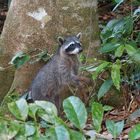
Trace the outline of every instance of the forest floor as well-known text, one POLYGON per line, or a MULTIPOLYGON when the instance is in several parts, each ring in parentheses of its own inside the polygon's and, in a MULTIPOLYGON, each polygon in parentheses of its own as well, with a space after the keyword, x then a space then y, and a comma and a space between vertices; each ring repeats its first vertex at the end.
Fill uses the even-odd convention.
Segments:
MULTIPOLYGON (((105 126, 105 120, 110 119, 115 121, 115 122, 123 120, 125 120, 125 126, 121 135, 118 139, 123 140, 128 139, 128 133, 129 131, 135 124, 140 123, 140 119, 135 116, 131 115, 129 114, 131 114, 137 110, 140 106, 140 100, 135 100, 135 98, 132 98, 127 108, 125 107, 120 108, 118 109, 114 108, 114 109, 106 113, 105 112, 104 119, 102 126, 102 135, 104 136, 110 137, 105 126)), ((119 16, 126 15, 129 13, 130 13, 131 8, 129 4, 124 4, 116 11, 118 12, 112 12, 112 5, 105 3, 100 3, 99 6, 99 23, 106 23, 110 20, 119 16), (103 11, 105 12, 102 12, 103 11)), ((3 8, 0 4, 0 34, 1 34, 4 23, 7 13, 8 7, 3 5, 3 8)), ((88 124, 91 124, 91 119, 89 118, 88 124)), ((140 27, 140 21, 137 26, 140 27)))

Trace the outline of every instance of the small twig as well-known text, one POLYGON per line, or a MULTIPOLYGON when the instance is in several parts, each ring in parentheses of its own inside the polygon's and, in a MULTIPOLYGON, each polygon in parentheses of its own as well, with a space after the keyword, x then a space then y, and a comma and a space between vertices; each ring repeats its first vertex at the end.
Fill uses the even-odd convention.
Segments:
POLYGON ((131 106, 134 100, 134 98, 135 97, 131 96, 132 100, 130 102, 128 109, 129 112, 131 107, 131 106))

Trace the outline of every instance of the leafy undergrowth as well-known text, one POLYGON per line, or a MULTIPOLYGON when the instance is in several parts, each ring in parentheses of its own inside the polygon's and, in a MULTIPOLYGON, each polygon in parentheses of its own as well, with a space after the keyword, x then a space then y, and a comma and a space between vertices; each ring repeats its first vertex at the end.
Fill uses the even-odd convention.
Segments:
MULTIPOLYGON (((63 115, 59 116, 58 115, 56 106, 53 103, 45 101, 36 101, 33 103, 27 103, 26 100, 21 98, 8 104, 8 108, 11 113, 11 115, 0 116, 0 140, 9 140, 13 139, 18 140, 47 140, 96 140, 104 139, 106 140, 117 139, 130 139, 134 140, 140 138, 140 133, 139 135, 140 127, 140 123, 138 124, 139 120, 137 117, 136 112, 131 114, 125 110, 120 110, 114 109, 110 106, 99 104, 101 103, 93 102, 92 101, 91 106, 88 112, 83 102, 79 98, 75 96, 71 96, 63 101, 63 107, 64 111, 63 115)), ((139 113, 139 109, 138 111, 137 113, 139 113)))
MULTIPOLYGON (((140 102, 140 62, 140 34, 138 28, 139 22, 139 18, 140 8, 133 8, 131 3, 131 7, 127 7, 126 5, 120 7, 124 13, 125 17, 118 18, 118 13, 110 13, 113 17, 117 17, 111 21, 112 17, 106 17, 108 15, 102 16, 103 20, 109 21, 106 26, 102 27, 101 35, 102 45, 99 52, 107 56, 108 59, 104 60, 98 60, 97 63, 82 68, 92 74, 92 80, 98 79, 102 80, 102 83, 97 94, 98 102, 91 102, 88 112, 84 104, 78 97, 72 96, 64 100, 63 105, 64 112, 62 114, 59 118, 55 105, 49 102, 41 101, 37 101, 34 103, 28 104, 24 99, 20 99, 9 103, 8 108, 11 113, 9 116, 8 110, 4 108, 5 115, 0 115, 0 140, 8 140, 12 139, 21 140, 27 139, 32 140, 82 140, 106 139, 109 140, 114 139, 118 139, 122 140, 129 139, 135 140, 140 138, 140 108, 139 110, 140 102), (112 87, 116 89, 120 93, 124 93, 125 89, 127 97, 132 97, 128 99, 125 97, 126 101, 127 101, 125 106, 119 109, 114 108, 101 104, 100 100, 104 98, 112 87)), ((26 62, 30 61, 31 57, 29 55, 22 52, 18 52, 13 58, 10 63, 18 69, 26 62)), ((41 52, 38 56, 37 62, 42 59, 48 61, 47 55, 49 54, 41 52)), ((122 4, 124 0, 116 0, 117 4, 114 8, 122 4)))

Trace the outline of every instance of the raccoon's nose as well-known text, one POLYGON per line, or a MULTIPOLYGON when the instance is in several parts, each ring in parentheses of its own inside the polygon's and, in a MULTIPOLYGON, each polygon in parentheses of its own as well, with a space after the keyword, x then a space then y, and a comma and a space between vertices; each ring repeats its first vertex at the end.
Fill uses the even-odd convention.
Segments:
POLYGON ((82 52, 84 50, 81 48, 80 47, 79 52, 82 52))

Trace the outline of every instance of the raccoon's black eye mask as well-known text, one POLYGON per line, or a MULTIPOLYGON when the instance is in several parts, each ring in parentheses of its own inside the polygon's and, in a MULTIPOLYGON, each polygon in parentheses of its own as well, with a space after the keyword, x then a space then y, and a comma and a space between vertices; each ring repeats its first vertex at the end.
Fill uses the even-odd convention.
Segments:
POLYGON ((82 46, 78 43, 74 43, 76 44, 72 44, 64 51, 68 52, 72 52, 75 48, 78 48, 82 46))

